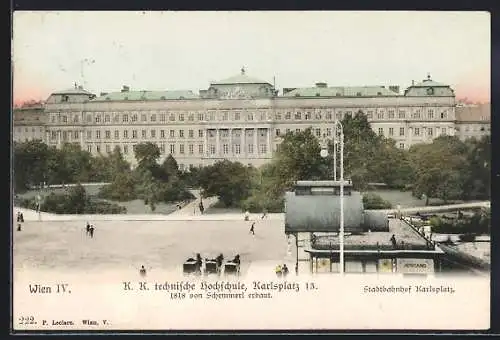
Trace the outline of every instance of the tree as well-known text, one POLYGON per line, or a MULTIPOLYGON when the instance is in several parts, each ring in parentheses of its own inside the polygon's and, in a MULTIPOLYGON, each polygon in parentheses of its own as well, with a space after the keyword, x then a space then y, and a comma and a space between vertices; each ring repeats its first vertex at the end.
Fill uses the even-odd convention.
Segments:
POLYGON ((25 190, 32 185, 38 185, 46 181, 49 156, 51 152, 46 144, 39 140, 33 140, 22 143, 14 143, 14 187, 19 191, 25 190))
POLYGON ((178 164, 174 157, 170 154, 165 158, 165 159, 161 166, 167 177, 168 178, 175 177, 179 177, 179 173, 180 175, 178 164))
POLYGON ((134 150, 135 157, 138 162, 138 167, 151 170, 153 168, 157 165, 157 161, 161 155, 160 150, 156 144, 150 142, 146 142, 135 145, 134 150))
POLYGON ((249 196, 250 190, 250 178, 251 169, 238 162, 231 162, 227 160, 217 162, 213 165, 201 169, 200 174, 200 183, 204 197, 213 196, 217 196, 226 207, 239 205, 241 201, 249 196))
POLYGON ((464 185, 465 196, 469 199, 489 199, 491 196, 491 136, 485 136, 480 139, 471 138, 465 142, 468 151, 467 152, 468 176, 464 185))

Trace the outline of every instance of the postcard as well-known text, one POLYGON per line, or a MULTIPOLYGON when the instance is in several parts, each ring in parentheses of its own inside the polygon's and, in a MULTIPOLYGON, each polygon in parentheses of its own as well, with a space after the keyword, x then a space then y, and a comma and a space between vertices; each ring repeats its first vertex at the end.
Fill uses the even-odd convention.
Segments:
POLYGON ((13 18, 13 109, 12 332, 164 331, 325 330, 486 330, 490 328, 491 200, 490 15, 485 12, 278 12, 181 12, 15 11, 13 18))

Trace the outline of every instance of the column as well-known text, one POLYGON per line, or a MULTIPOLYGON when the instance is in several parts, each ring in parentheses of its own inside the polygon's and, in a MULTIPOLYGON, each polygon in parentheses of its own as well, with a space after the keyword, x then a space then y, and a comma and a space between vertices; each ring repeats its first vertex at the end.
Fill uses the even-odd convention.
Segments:
POLYGON ((270 134, 271 136, 271 130, 269 127, 267 130, 267 153, 268 155, 272 154, 271 138, 270 134))
POLYGON ((247 154, 246 137, 246 129, 244 128, 242 128, 242 132, 240 137, 241 147, 241 152, 243 157, 246 158, 247 158, 247 154))
POLYGON ((61 145, 61 132, 62 134, 61 130, 58 130, 57 133, 57 145, 60 149, 61 145))
POLYGON ((208 156, 209 155, 208 144, 208 129, 205 129, 204 132, 204 147, 202 157, 208 156))
POLYGON ((218 129, 216 129, 216 157, 219 157, 220 155, 220 130, 218 129))
POLYGON ((232 129, 228 129, 229 137, 229 153, 231 157, 234 157, 233 143, 233 139, 232 137, 233 131, 232 129))
POLYGON ((253 139, 254 149, 253 151, 254 155, 258 155, 258 137, 258 129, 256 128, 254 128, 254 134, 253 139))
POLYGON ((83 152, 84 148, 84 141, 83 137, 84 133, 84 130, 81 130, 79 131, 80 135, 80 143, 81 149, 83 152))

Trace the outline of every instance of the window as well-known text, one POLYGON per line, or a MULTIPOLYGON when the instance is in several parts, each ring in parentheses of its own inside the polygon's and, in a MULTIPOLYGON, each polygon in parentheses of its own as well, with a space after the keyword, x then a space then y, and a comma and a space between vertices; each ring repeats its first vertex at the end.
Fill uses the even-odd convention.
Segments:
POLYGON ((295 113, 295 119, 297 120, 301 120, 302 118, 302 113, 299 111, 295 113))
POLYGON ((124 114, 122 118, 122 122, 128 122, 128 115, 126 114, 124 114))
POLYGON ((156 114, 152 114, 150 118, 151 122, 156 122, 156 114))
POLYGON ((73 118, 73 122, 76 123, 80 122, 79 121, 79 117, 78 116, 74 116, 73 118))
POLYGON ((288 127, 286 130, 286 134, 290 133, 290 129, 288 127))
POLYGON ((222 121, 227 121, 228 119, 228 112, 226 111, 222 113, 222 121))
POLYGON ((110 153, 111 151, 111 146, 108 144, 106 144, 105 148, 107 153, 110 153))
POLYGON ((110 122, 110 116, 109 115, 105 115, 104 120, 104 122, 110 122))
POLYGON ((306 120, 310 120, 311 116, 310 112, 306 112, 305 115, 304 119, 306 120))
POLYGON ((327 120, 332 120, 332 113, 331 112, 327 112, 326 117, 327 120))
POLYGON ((394 134, 394 128, 390 127, 392 128, 389 128, 389 136, 393 136, 394 134))
POLYGON ((123 152, 124 154, 128 154, 128 145, 124 145, 123 148, 123 152))
POLYGON ((434 117, 434 110, 430 109, 428 111, 428 117, 429 119, 433 119, 434 117))
POLYGON ((119 122, 119 115, 117 114, 115 114, 113 118, 114 123, 115 122, 119 122))
POLYGON ((399 143, 399 147, 400 149, 404 149, 405 148, 405 144, 403 143, 399 143))
POLYGON ((383 136, 384 133, 383 128, 379 128, 378 131, 379 136, 383 136))
POLYGON ((115 139, 119 139, 119 132, 120 131, 116 130, 114 132, 114 137, 115 139))
POLYGON ((252 154, 253 153, 253 149, 254 145, 252 144, 248 144, 248 146, 247 150, 249 154, 252 154))
POLYGON ((105 130, 105 139, 110 139, 111 137, 111 131, 107 130, 106 132, 105 130))
MULTIPOLYGON (((53 115, 51 118, 51 122, 54 123, 55 123, 56 119, 57 118, 53 115)), ((91 117, 89 116, 87 116, 88 120, 88 122, 91 122, 91 117), (90 121, 89 119, 90 117, 90 121)))
POLYGON ((180 144, 179 147, 179 152, 180 154, 184 154, 184 144, 180 144))
POLYGON ((291 112, 287 112, 285 116, 286 121, 287 120, 290 120, 291 118, 291 112))
POLYGON ((235 152, 236 154, 240 154, 241 153, 241 149, 240 144, 235 144, 235 152))
POLYGON ((404 110, 399 110, 398 115, 399 119, 404 119, 406 118, 406 114, 404 110))
POLYGON ((165 149, 165 144, 162 143, 160 146, 160 150, 162 154, 165 154, 166 148, 165 149))
POLYGON ((393 119, 395 118, 395 114, 394 110, 389 110, 388 113, 388 117, 389 119, 393 119))
POLYGON ((331 128, 327 128, 326 131, 326 136, 331 136, 332 132, 332 129, 331 128))
POLYGON ((202 130, 198 130, 198 134, 199 138, 202 138, 204 135, 204 131, 202 130))
POLYGON ((92 145, 87 145, 87 150, 90 154, 92 151, 92 145))
POLYGON ((189 114, 188 117, 188 121, 194 121, 194 114, 189 114))
POLYGON ((180 113, 179 116, 179 121, 184 121, 184 113, 180 113))
POLYGON ((79 131, 74 131, 74 139, 78 139, 79 137, 79 131))
POLYGON ((150 130, 150 134, 151 138, 156 138, 156 130, 150 130))
POLYGON ((294 131, 297 133, 300 133, 301 129, 300 131, 300 128, 298 128, 294 131))
POLYGON ((442 128, 441 131, 441 135, 446 135, 446 128, 442 128))
POLYGON ((173 154, 171 155, 175 154, 175 144, 170 144, 170 154, 173 154))
POLYGON ((275 120, 279 120, 278 121, 282 119, 281 113, 277 112, 275 114, 275 120))
POLYGON ((169 121, 175 121, 175 115, 174 114, 170 114, 169 117, 169 121))
POLYGON ((378 114, 377 112, 377 118, 380 119, 384 119, 384 113, 383 112, 379 112, 378 114))
POLYGON ((67 140, 68 138, 68 136, 67 131, 63 131, 63 140, 67 140))
POLYGON ((373 117, 373 112, 372 111, 368 111, 367 114, 367 119, 372 119, 373 117))
POLYGON ((340 110, 336 115, 336 119, 338 120, 342 120, 342 113, 340 110))
POLYGON ((228 154, 229 148, 228 144, 223 144, 223 154, 228 154))
POLYGON ((420 119, 420 109, 416 110, 413 114, 413 118, 416 119, 420 119))
POLYGON ((101 150, 100 149, 100 145, 98 145, 96 146, 96 150, 99 154, 101 150))
POLYGON ((137 130, 133 130, 132 133, 132 139, 137 139, 137 130))
POLYGON ((433 134, 433 129, 432 128, 428 128, 427 130, 428 136, 432 136, 433 134))
POLYGON ((100 123, 101 122, 101 118, 100 115, 96 115, 95 120, 96 123, 100 123))
POLYGON ((204 145, 203 144, 199 144, 198 147, 199 154, 203 154, 204 145))
POLYGON ((198 113, 198 119, 199 121, 203 121, 204 119, 204 114, 202 113, 198 113))
POLYGON ((400 136, 404 136, 405 134, 405 128, 401 127, 399 133, 400 136))
POLYGON ((210 144, 209 146, 210 152, 210 154, 214 155, 216 153, 216 149, 214 144, 210 144))
POLYGON ((260 153, 262 154, 266 154, 267 152, 267 145, 265 144, 260 144, 260 153))
POLYGON ((63 120, 63 123, 67 123, 67 116, 62 116, 63 120))
POLYGON ((440 115, 441 119, 446 119, 447 117, 447 112, 446 111, 442 111, 440 115))
POLYGON ((193 154, 194 152, 194 148, 193 144, 189 144, 188 146, 188 150, 189 154, 193 154))
POLYGON ((160 136, 161 138, 165 138, 165 130, 161 130, 160 132, 160 136))
MULTIPOLYGON (((87 131, 86 135, 88 136, 85 138, 89 139, 92 139, 92 133, 91 131, 87 131)), ((55 132, 51 132, 54 134, 54 139, 55 137, 55 132)))
POLYGON ((321 129, 320 128, 316 128, 315 130, 315 134, 317 137, 321 137, 321 129))
POLYGON ((100 139, 101 135, 100 137, 100 131, 98 130, 96 130, 96 139, 100 139))
POLYGON ((248 121, 252 121, 253 119, 253 113, 247 113, 247 119, 248 121))
POLYGON ((127 139, 128 137, 128 130, 124 130, 123 133, 123 138, 127 139))
POLYGON ((147 136, 147 131, 145 130, 141 130, 141 136, 144 140, 147 136))
POLYGON ((131 121, 134 122, 136 122, 138 120, 138 116, 135 114, 134 113, 131 117, 131 121))
POLYGON ((169 132, 170 138, 174 138, 175 136, 175 130, 170 130, 169 132))
MULTIPOLYGON (((89 124, 92 120, 92 119, 91 115, 87 115, 86 118, 86 119, 89 124)), ((56 117, 52 116, 52 122, 55 122, 55 118, 56 117)))
POLYGON ((194 131, 193 130, 189 130, 188 132, 188 136, 189 138, 193 138, 194 136, 194 131))
POLYGON ((146 114, 141 114, 141 120, 142 122, 146 122, 147 120, 146 114))
POLYGON ((161 121, 159 122, 165 122, 166 119, 165 114, 160 114, 159 120, 161 121))
POLYGON ((210 120, 212 121, 215 120, 215 112, 210 112, 209 119, 210 120))
POLYGON ((276 136, 280 136, 280 129, 275 129, 275 132, 276 136))
POLYGON ((184 130, 179 130, 179 137, 184 138, 184 130))
POLYGON ((420 136, 420 129, 418 128, 414 128, 414 135, 416 136, 420 136))

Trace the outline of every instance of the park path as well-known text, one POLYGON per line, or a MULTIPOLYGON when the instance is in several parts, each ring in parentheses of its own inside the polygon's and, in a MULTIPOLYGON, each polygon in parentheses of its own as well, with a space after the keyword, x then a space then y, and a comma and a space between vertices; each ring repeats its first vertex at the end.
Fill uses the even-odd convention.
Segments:
MULTIPOLYGON (((196 197, 192 202, 191 202, 179 209, 168 215, 170 216, 197 216, 201 215, 199 208, 200 199, 201 195, 200 190, 194 189, 190 192, 196 197)), ((218 198, 214 196, 213 197, 203 198, 203 205, 205 210, 209 209, 212 206, 218 202, 218 198)))

